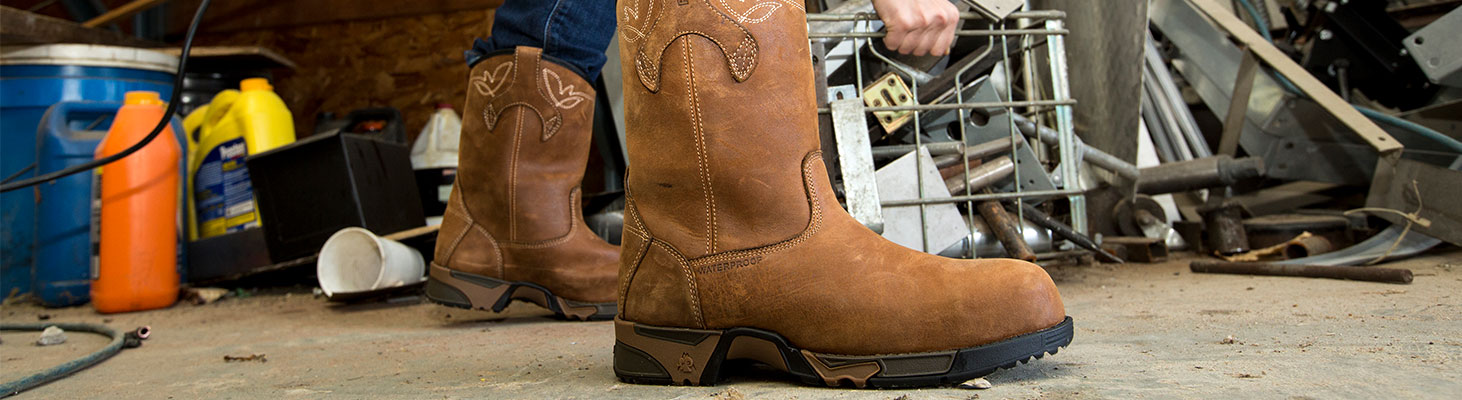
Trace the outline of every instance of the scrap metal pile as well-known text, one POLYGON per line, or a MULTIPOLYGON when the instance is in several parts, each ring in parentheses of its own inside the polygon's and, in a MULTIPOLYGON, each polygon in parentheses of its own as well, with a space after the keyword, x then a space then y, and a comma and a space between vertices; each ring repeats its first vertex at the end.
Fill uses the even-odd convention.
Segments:
POLYGON ((1090 254, 1105 262, 1163 260, 1170 249, 1185 249, 1234 261, 1273 261, 1326 266, 1371 264, 1428 250, 1444 241, 1462 245, 1462 141, 1462 53, 1453 41, 1462 33, 1460 1, 1279 1, 1153 0, 1147 4, 1147 39, 1132 43, 1142 62, 1130 66, 1135 88, 1131 97, 1072 98, 1072 79, 1094 79, 1083 65, 1068 61, 1068 47, 1079 23, 1103 22, 1056 11, 1023 9, 1024 1, 966 0, 954 48, 948 58, 897 55, 882 46, 880 26, 868 1, 847 1, 808 17, 822 113, 822 137, 830 174, 851 213, 870 228, 907 247, 953 257, 1009 257, 1032 260, 1090 254), (1099 102, 1141 102, 1136 131, 1114 135, 1125 140, 1104 150, 1082 143, 1093 128, 1073 119, 1073 110, 1099 102))

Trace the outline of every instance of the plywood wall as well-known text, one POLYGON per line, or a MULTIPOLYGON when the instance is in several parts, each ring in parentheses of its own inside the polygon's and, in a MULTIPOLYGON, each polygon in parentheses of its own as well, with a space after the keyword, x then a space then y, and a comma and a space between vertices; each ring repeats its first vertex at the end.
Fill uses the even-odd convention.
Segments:
POLYGON ((331 111, 341 116, 353 109, 384 106, 396 107, 405 115, 408 133, 414 139, 438 103, 449 103, 460 111, 465 97, 465 80, 468 72, 461 53, 469 48, 474 38, 488 35, 492 19, 492 8, 405 16, 200 34, 195 41, 199 45, 258 45, 277 51, 296 63, 298 70, 276 72, 275 88, 293 112, 300 137, 312 132, 317 112, 331 111))

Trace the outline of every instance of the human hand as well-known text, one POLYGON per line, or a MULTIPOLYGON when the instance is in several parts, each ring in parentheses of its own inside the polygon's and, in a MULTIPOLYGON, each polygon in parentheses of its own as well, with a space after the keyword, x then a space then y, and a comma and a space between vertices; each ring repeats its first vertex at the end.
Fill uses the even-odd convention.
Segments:
POLYGON ((958 22, 958 10, 949 0, 873 0, 874 9, 887 28, 887 33, 884 42, 888 49, 904 54, 944 56, 949 49, 954 37, 954 31, 958 22))

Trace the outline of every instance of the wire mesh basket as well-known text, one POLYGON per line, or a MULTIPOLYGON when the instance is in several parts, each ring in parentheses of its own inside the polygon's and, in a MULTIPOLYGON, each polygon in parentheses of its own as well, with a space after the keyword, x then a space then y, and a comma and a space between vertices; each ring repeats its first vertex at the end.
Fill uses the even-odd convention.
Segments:
POLYGON ((1032 248, 1048 253, 1058 250, 1045 228, 1026 222, 1030 204, 1064 197, 1070 229, 1083 234, 1087 229, 1079 140, 1075 139, 1066 59, 1064 13, 1059 11, 1013 11, 1002 17, 977 12, 960 13, 961 24, 951 56, 943 59, 898 56, 883 48, 878 18, 865 3, 807 15, 818 82, 824 151, 835 150, 828 164, 854 218, 894 241, 925 252, 965 258, 1001 256, 993 231, 1010 226, 1032 248), (977 208, 991 205, 1016 217, 993 224, 981 220, 977 208))

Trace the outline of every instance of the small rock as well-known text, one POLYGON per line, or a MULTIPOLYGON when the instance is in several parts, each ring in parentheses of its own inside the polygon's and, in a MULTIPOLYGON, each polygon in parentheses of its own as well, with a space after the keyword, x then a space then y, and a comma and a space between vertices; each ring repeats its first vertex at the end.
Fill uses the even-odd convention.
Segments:
POLYGON ((992 384, 988 380, 984 378, 976 378, 964 382, 959 384, 957 388, 964 389, 971 389, 982 390, 991 388, 992 384))
POLYGON ((1219 344, 1243 344, 1243 343, 1239 341, 1231 335, 1228 335, 1228 336, 1219 342, 1219 344))
POLYGON ((65 332, 61 328, 54 326, 48 326, 42 333, 36 343, 39 346, 47 346, 65 343, 66 339, 65 332))
POLYGON ((38 320, 45 321, 45 320, 49 320, 52 316, 49 314, 38 314, 37 316, 38 320))

